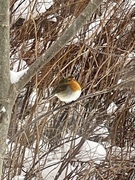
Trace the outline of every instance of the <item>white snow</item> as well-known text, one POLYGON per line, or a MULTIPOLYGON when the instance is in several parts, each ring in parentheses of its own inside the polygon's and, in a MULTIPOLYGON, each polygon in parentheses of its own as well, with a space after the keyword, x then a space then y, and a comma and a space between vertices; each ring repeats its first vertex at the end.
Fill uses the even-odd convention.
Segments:
POLYGON ((118 84, 120 84, 122 81, 122 79, 119 79, 117 83, 118 84))
POLYGON ((10 71, 10 78, 11 84, 17 83, 22 76, 28 72, 26 71, 30 68, 27 68, 18 72, 10 71))
POLYGON ((134 160, 135 154, 135 148, 131 148, 131 146, 129 150, 129 147, 123 147, 123 148, 116 146, 112 146, 114 147, 111 147, 112 152, 112 156, 116 156, 114 157, 118 156, 119 158, 122 157, 127 160, 131 159, 132 157, 134 160))
POLYGON ((135 105, 133 105, 129 110, 130 113, 135 114, 135 105))
POLYGON ((27 170, 31 167, 33 160, 34 154, 31 152, 33 151, 28 148, 26 148, 25 151, 24 158, 24 162, 23 167, 27 170))
MULTIPOLYGON (((95 34, 99 34, 103 28, 106 24, 107 22, 113 14, 114 12, 114 8, 116 4, 117 3, 112 3, 111 1, 109 8, 108 7, 107 11, 104 11, 101 17, 94 20, 94 22, 92 22, 89 26, 89 31, 86 33, 86 37, 89 38, 93 36, 95 36, 95 34)), ((94 47, 94 44, 93 45, 94 47)))
POLYGON ((57 22, 57 20, 55 16, 53 15, 54 16, 50 15, 46 18, 49 20, 49 19, 54 22, 57 22))
POLYGON ((96 142, 92 141, 86 140, 80 149, 79 153, 75 156, 77 160, 82 161, 80 162, 93 161, 95 163, 99 164, 101 161, 105 159, 106 155, 106 151, 104 147, 100 144, 96 142))
MULTIPOLYGON (((65 156, 70 157, 70 153, 75 149, 80 142, 82 138, 78 136, 74 136, 67 134, 64 140, 63 139, 63 144, 61 145, 57 148, 49 153, 50 150, 49 150, 47 145, 45 143, 44 147, 41 142, 42 149, 41 147, 40 152, 43 153, 41 152, 49 154, 40 162, 40 164, 43 169, 41 173, 43 179, 46 180, 53 180, 57 174, 62 165, 62 158, 65 156)), ((98 164, 105 159, 106 155, 106 151, 104 147, 100 144, 96 142, 85 140, 78 152, 73 159, 69 159, 72 161, 81 162, 91 162, 92 160, 93 166, 95 163, 98 164)), ((34 155, 31 149, 27 148, 26 149, 24 156, 23 170, 19 176, 15 176, 12 180, 23 180, 25 175, 24 171, 27 172, 30 168, 33 162, 33 159, 34 155)), ((65 178, 69 173, 73 173, 73 175, 72 179, 74 180, 78 177, 75 176, 75 170, 76 166, 74 166, 69 163, 68 163, 61 173, 59 178, 57 179, 61 180, 65 178)), ((12 147, 9 144, 8 147, 12 147)), ((36 157, 38 161, 38 159, 40 157, 36 157)), ((34 168, 38 168, 38 164, 37 166, 34 168)), ((34 145, 32 149, 34 148, 35 144, 32 145, 34 145)))
POLYGON ((15 22, 19 17, 26 19, 28 19, 31 15, 33 18, 42 13, 46 12, 46 9, 49 9, 53 4, 53 0, 45 0, 47 1, 41 0, 37 0, 36 4, 35 1, 30 1, 18 0, 20 1, 16 1, 14 4, 14 7, 13 12, 15 9, 14 18, 15 22))
POLYGON ((99 125, 101 126, 97 126, 94 130, 94 135, 98 135, 100 137, 105 138, 109 135, 109 131, 108 130, 105 126, 106 125, 99 125))
MULTIPOLYGON (((53 180, 57 173, 62 163, 62 158, 66 155, 67 157, 70 156, 70 155, 80 142, 82 138, 82 137, 77 136, 73 137, 74 136, 69 136, 69 134, 67 134, 64 139, 62 145, 50 152, 45 159, 46 163, 42 172, 42 175, 43 179, 52 180, 53 180)), ((93 164, 98 164, 105 159, 106 155, 106 151, 104 147, 100 144, 99 143, 87 140, 86 139, 81 148, 80 149, 73 159, 71 159, 71 161, 82 162, 93 162, 93 164)), ((60 176, 59 180, 64 179, 65 175, 65 172, 67 172, 67 174, 74 170, 74 168, 69 162, 67 167, 65 168, 60 176)), ((49 151, 50 150, 45 147, 42 147, 44 153, 49 151)), ((40 151, 41 152, 42 152, 41 148, 40 151)), ((44 161, 45 160, 41 161, 44 162, 44 161)))
POLYGON ((116 111, 118 107, 117 106, 113 101, 108 107, 107 110, 107 114, 110 115, 111 115, 116 112, 116 111))
MULTIPOLYGON (((45 168, 42 172, 42 176, 44 180, 54 180, 54 179, 58 172, 62 164, 60 161, 56 160, 55 160, 53 161, 52 161, 46 164, 45 168)), ((66 167, 62 172, 59 177, 58 180, 61 180, 65 178, 66 176, 67 175, 73 171, 74 171, 75 168, 69 163, 67 167, 66 165, 66 167)), ((73 179, 75 180, 75 178, 71 178, 73 179)))
POLYGON ((2 107, 2 110, 1 108, 0 112, 6 112, 6 108, 4 107, 2 107))
POLYGON ((127 57, 124 65, 126 66, 129 62, 135 58, 135 52, 132 52, 128 54, 128 57, 127 57))
POLYGON ((29 101, 29 105, 33 106, 34 105, 37 98, 37 89, 35 88, 31 94, 30 97, 29 101))
POLYGON ((63 146, 59 147, 53 150, 53 151, 48 154, 47 161, 50 162, 55 160, 59 160, 58 161, 64 156, 66 152, 62 150, 64 149, 61 147, 63 146))
MULTIPOLYGON (((95 163, 100 163, 100 161, 104 160, 106 155, 106 151, 104 147, 100 144, 96 142, 88 140, 85 140, 85 141, 80 149, 78 153, 75 157, 74 160, 79 160, 80 162, 93 161, 95 163)), ((56 155, 55 157, 60 158, 62 158, 65 154, 71 150, 73 150, 78 145, 82 138, 83 137, 80 137, 76 136, 77 139, 75 139, 72 137, 69 138, 69 141, 64 143, 64 144, 54 151, 58 150, 57 151, 56 155)), ((48 160, 54 159, 54 153, 53 155, 52 153, 48 156, 48 160)), ((66 141, 66 139, 64 140, 66 141)))
POLYGON ((17 176, 13 176, 15 177, 11 179, 13 180, 24 180, 26 178, 24 176, 19 175, 17 176))
MULTIPOLYGON (((19 70, 22 70, 26 68, 27 67, 28 67, 26 63, 27 62, 23 60, 19 60, 15 62, 13 62, 13 71, 16 72, 19 70)), ((19 58, 19 57, 18 56, 18 58, 19 58)))

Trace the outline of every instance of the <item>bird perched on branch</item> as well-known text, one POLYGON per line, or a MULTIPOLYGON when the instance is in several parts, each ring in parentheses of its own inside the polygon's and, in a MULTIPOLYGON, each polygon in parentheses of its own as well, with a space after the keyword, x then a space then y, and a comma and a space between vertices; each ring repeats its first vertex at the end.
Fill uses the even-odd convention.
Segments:
POLYGON ((76 100, 81 94, 81 87, 77 81, 75 80, 73 76, 68 76, 70 77, 64 78, 61 80, 60 81, 54 90, 53 89, 52 95, 57 97, 62 101, 66 103, 68 103, 76 100))

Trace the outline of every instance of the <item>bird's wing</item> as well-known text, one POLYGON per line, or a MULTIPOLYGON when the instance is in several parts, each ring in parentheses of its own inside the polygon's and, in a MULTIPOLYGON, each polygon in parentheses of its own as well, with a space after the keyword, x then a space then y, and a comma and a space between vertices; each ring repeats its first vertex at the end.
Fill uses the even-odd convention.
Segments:
POLYGON ((67 84, 61 84, 53 90, 52 93, 53 94, 59 93, 66 90, 67 86, 67 84))

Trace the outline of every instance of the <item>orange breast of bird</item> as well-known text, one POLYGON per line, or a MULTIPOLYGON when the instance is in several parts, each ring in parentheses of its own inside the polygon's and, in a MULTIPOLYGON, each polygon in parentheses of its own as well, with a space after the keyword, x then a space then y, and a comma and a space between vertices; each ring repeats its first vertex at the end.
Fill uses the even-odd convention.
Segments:
POLYGON ((72 90, 72 91, 76 92, 74 91, 80 90, 81 92, 81 88, 79 84, 74 80, 71 80, 66 83, 70 86, 70 87, 72 90))

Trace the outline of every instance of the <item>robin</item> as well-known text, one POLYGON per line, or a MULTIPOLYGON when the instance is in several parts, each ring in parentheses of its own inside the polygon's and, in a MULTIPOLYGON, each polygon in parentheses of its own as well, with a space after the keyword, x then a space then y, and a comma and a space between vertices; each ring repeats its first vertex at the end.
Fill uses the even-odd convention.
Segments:
POLYGON ((57 97, 62 101, 66 103, 68 103, 76 100, 81 94, 81 88, 79 84, 74 78, 73 76, 68 76, 70 77, 64 78, 59 82, 57 87, 53 90, 52 95, 56 96, 57 97))

